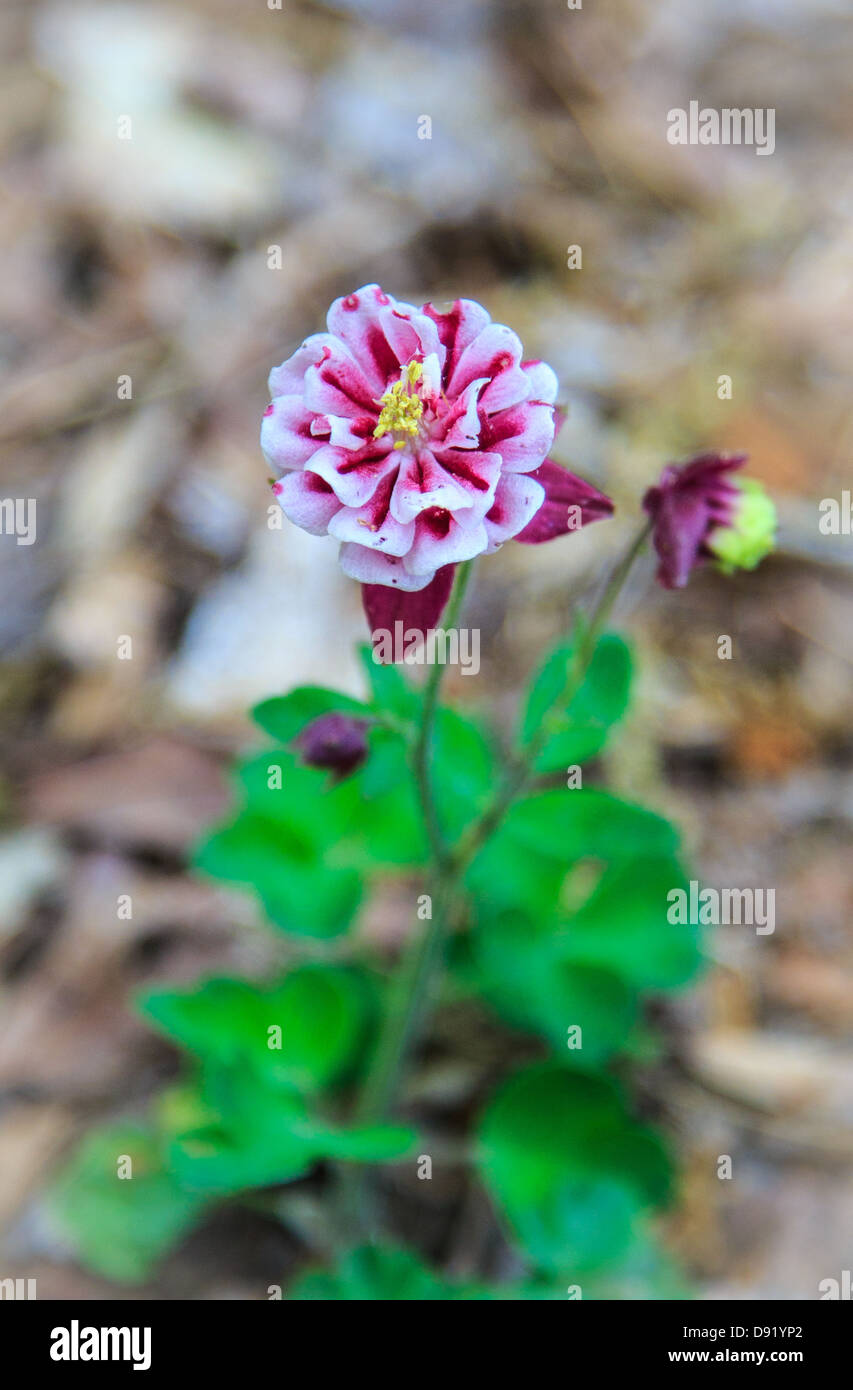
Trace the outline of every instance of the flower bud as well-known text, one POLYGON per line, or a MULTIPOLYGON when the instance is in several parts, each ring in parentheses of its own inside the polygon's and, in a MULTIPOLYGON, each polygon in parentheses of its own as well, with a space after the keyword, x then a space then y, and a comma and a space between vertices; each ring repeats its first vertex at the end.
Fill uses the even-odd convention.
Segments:
POLYGON ((652 539, 660 561, 656 577, 665 588, 684 588, 693 568, 703 560, 713 560, 725 574, 740 568, 753 569, 773 547, 776 519, 775 508, 760 483, 732 475, 746 462, 746 455, 708 454, 700 455, 682 465, 669 464, 664 468, 658 485, 647 490, 642 505, 652 521, 652 539))
POLYGON ((368 750, 365 721, 340 712, 330 712, 318 717, 305 727, 294 742, 307 766, 332 771, 337 781, 350 775, 365 761, 368 750))

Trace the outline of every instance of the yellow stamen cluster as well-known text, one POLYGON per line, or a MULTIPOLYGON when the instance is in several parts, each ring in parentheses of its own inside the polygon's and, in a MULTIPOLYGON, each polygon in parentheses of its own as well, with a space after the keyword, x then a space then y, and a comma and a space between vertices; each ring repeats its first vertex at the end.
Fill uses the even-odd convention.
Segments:
POLYGON ((393 444, 395 450, 405 449, 409 439, 418 435, 420 431, 420 422, 423 415, 423 402, 415 389, 423 374, 422 364, 413 361, 401 372, 401 379, 390 387, 378 401, 382 408, 373 436, 378 439, 388 432, 404 435, 393 444))

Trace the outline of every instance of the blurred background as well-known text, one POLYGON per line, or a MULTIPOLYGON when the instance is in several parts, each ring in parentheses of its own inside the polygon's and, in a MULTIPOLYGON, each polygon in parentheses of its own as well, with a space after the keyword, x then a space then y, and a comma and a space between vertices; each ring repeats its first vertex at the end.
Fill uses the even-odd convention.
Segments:
MULTIPOLYGON (((616 617, 638 646, 639 698, 602 772, 615 788, 664 809, 683 826, 694 869, 709 884, 775 887, 776 933, 718 928, 705 980, 659 1012, 671 1048, 654 1101, 680 1155, 683 1182, 666 1240, 703 1295, 716 1299, 817 1298, 817 1282, 851 1267, 853 1115, 851 613, 851 536, 820 534, 818 503, 850 487, 853 444, 852 24, 848 0, 617 0, 572 11, 560 0, 282 0, 181 0, 180 4, 7 0, 1 12, 0 497, 36 499, 36 543, 0 535, 2 768, 0 785, 0 1276, 38 1277, 39 1298, 122 1296, 72 1261, 43 1198, 73 1144, 96 1122, 135 1112, 176 1070, 175 1054, 135 1016, 128 999, 143 983, 191 981, 211 971, 262 972, 274 947, 250 905, 187 874, 186 851, 227 806, 227 759, 252 741, 246 704, 306 680, 361 689, 352 648, 364 635, 357 590, 336 568, 334 543, 267 527, 268 475, 256 441, 269 370, 322 324, 330 299, 374 279, 405 301, 475 297, 556 369, 569 415, 553 455, 616 497, 619 519, 549 547, 509 547, 480 566, 466 624, 482 628, 483 670, 450 688, 508 721, 525 674, 635 526, 639 497, 665 461, 712 447, 744 450, 780 505, 781 550, 755 574, 732 580, 701 572, 681 596, 652 588, 649 562, 616 617), (700 105, 776 108, 776 151, 667 144, 668 109, 700 105), (738 1180, 717 1181, 716 1155, 732 1155, 738 1180), (116 898, 133 895, 133 920, 116 921, 116 898), (720 635, 732 636, 733 660, 717 658, 720 635), (719 375, 732 377, 732 399, 717 398, 719 375)), ((282 1228, 260 1214, 223 1212, 184 1243, 142 1295, 166 1298, 250 1298, 285 1273, 291 1251, 282 1228)))

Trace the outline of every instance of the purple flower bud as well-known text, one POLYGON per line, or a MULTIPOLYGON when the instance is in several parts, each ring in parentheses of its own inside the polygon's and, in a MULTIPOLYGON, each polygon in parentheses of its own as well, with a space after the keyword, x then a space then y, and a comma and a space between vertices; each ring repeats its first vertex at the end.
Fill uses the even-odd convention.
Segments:
POLYGON ((707 453, 696 457, 682 465, 670 464, 665 467, 658 485, 649 489, 643 499, 643 508, 653 520, 652 539, 660 562, 656 576, 663 587, 670 589, 684 587, 694 566, 703 559, 713 557, 708 543, 717 528, 730 526, 736 512, 740 493, 737 482, 730 475, 745 463, 747 454, 725 455, 707 453))
POLYGON ((337 780, 350 776, 364 761, 368 751, 365 721, 340 712, 330 712, 318 717, 306 726, 294 742, 301 754, 305 764, 311 767, 330 770, 337 780))

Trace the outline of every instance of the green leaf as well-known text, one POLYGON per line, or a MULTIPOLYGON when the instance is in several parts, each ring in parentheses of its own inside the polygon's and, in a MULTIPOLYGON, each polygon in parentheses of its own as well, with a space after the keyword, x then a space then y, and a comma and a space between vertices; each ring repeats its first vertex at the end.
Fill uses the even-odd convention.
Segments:
POLYGON ((285 695, 268 699, 255 706, 251 712, 252 717, 259 726, 281 744, 287 744, 297 736, 307 724, 324 714, 331 712, 349 713, 366 717, 369 713, 368 707, 359 701, 339 692, 316 686, 304 686, 296 688, 285 695))
POLYGON ((496 776, 494 753, 484 733, 471 721, 450 708, 440 708, 437 713, 431 771, 440 820, 447 835, 453 840, 489 805, 496 776))
POLYGON ((224 1195, 295 1180, 309 1171, 318 1157, 312 1124, 304 1098, 294 1088, 277 1086, 251 1070, 217 1065, 204 1069, 204 1100, 218 1118, 214 1123, 177 1135, 169 1150, 170 1165, 183 1187, 206 1196, 224 1195))
POLYGON ((690 1299, 691 1291, 683 1274, 669 1256, 659 1248, 648 1231, 642 1229, 635 1237, 624 1256, 617 1264, 599 1272, 583 1283, 583 1299, 610 1301, 669 1301, 690 1299))
POLYGON ((50 1198, 51 1207, 84 1263, 106 1278, 123 1284, 143 1282, 152 1266, 200 1219, 205 1203, 198 1195, 182 1190, 175 1176, 165 1169, 156 1134, 141 1126, 121 1124, 90 1132, 57 1183, 50 1198), (119 1179, 117 1165, 123 1154, 132 1160, 132 1176, 119 1179))
POLYGON ((241 980, 212 979, 188 992, 167 991, 148 994, 141 1002, 142 1011, 159 1026, 160 1030, 201 1058, 229 1065, 242 1062, 303 1091, 315 1090, 337 1079, 350 1065, 359 1048, 364 1032, 365 995, 353 973, 327 965, 307 965, 291 972, 278 987, 262 989, 241 980))
POLYGON ((243 1065, 206 1065, 203 1074, 203 1097, 216 1121, 177 1136, 170 1150, 170 1162, 183 1187, 207 1195, 225 1195, 249 1188, 264 1187, 292 1181, 307 1174, 316 1163, 329 1157, 352 1162, 387 1162, 408 1151, 416 1139, 412 1129, 394 1124, 349 1129, 328 1123, 318 1115, 296 1088, 243 1065))
POLYGON ((176 1128, 169 1152, 171 1167, 183 1187, 212 1197, 291 1181, 306 1174, 321 1159, 379 1163, 398 1157, 415 1141, 411 1129, 397 1124, 347 1128, 331 1122, 319 1112, 316 1092, 338 1080, 355 1064, 363 1050, 367 1000, 363 981, 350 969, 312 963, 291 972, 278 987, 262 989, 240 980, 213 980, 193 990, 155 992, 144 998, 142 1009, 165 1033, 202 1059, 200 1097, 183 1095, 170 1111, 176 1128))
POLYGON ((211 835, 196 851, 194 858, 195 867, 215 878, 228 882, 253 885, 272 880, 292 865, 312 863, 304 847, 293 835, 260 816, 246 812, 211 835))
POLYGON ((477 985, 487 999, 509 1022, 544 1034, 566 1064, 588 1067, 626 1046, 637 1016, 637 996, 617 972, 594 965, 565 961, 561 956, 562 937, 551 931, 532 932, 529 919, 514 914, 479 922, 474 933, 474 955, 477 985))
POLYGON ((326 1128, 318 1130, 318 1141, 322 1146, 322 1157, 361 1163, 381 1163, 396 1160, 411 1150, 416 1138, 415 1132, 410 1126, 388 1123, 377 1124, 343 1129, 326 1128))
POLYGON ((397 788, 401 780, 408 776, 407 749, 404 739, 397 733, 377 724, 368 732, 368 759, 357 775, 362 798, 372 800, 386 796, 397 788))
POLYGON ((214 877, 254 888, 272 922, 296 935, 331 937, 346 931, 360 905, 365 874, 425 863, 428 851, 423 824, 413 787, 404 738, 383 728, 370 733, 370 755, 366 767, 335 785, 324 771, 303 767, 287 750, 271 749, 244 762, 237 770, 246 808, 202 845, 195 855, 195 866, 214 877))
POLYGON ((667 821, 650 811, 596 789, 549 789, 518 802, 509 811, 501 834, 543 855, 555 858, 568 865, 582 858, 597 858, 608 862, 623 861, 654 854, 663 855, 673 853, 678 845, 677 832, 667 821))
POLYGON ((338 858, 342 861, 345 854, 364 872, 421 865, 428 859, 428 848, 422 816, 415 791, 405 741, 398 734, 376 727, 369 736, 369 758, 354 780, 360 798, 358 813, 346 839, 339 849, 338 858))
POLYGON ((657 815, 598 790, 581 788, 541 792, 515 804, 508 812, 500 828, 478 854, 466 874, 466 884, 481 916, 485 918, 503 910, 514 909, 534 920, 549 917, 557 911, 561 890, 569 869, 583 859, 610 863, 673 853, 678 839, 674 828, 657 815))
POLYGON ((373 706, 377 711, 387 713, 407 723, 417 722, 420 713, 421 699, 419 692, 409 684, 398 665, 377 663, 373 660, 372 649, 364 643, 358 650, 371 689, 373 706))
POLYGON ((544 1063, 517 1073, 494 1096, 482 1117, 479 1134, 481 1174, 518 1240, 539 1268, 568 1276, 616 1263, 629 1250, 646 1211, 665 1202, 669 1188, 669 1164, 658 1139, 628 1116, 616 1085, 603 1078, 544 1063))
POLYGON ((294 935, 322 938, 336 937, 347 931, 360 905, 362 894, 362 883, 356 871, 335 870, 313 865, 308 869, 293 865, 283 873, 279 870, 274 879, 255 885, 265 912, 272 923, 294 935))
POLYGON ((428 1269, 414 1253, 389 1246, 363 1246, 344 1254, 333 1271, 311 1271, 300 1277, 291 1288, 288 1298, 299 1301, 398 1301, 487 1300, 495 1295, 480 1286, 450 1284, 428 1269))
POLYGON ((522 910, 533 918, 554 914, 568 866, 540 853, 514 838, 507 832, 506 823, 484 846, 467 871, 466 884, 479 917, 486 921, 502 910, 522 910))
POLYGON ((700 963, 699 936, 695 926, 671 924, 667 919, 669 891, 687 886, 680 864, 670 855, 655 855, 612 866, 604 875, 591 895, 564 927, 563 958, 614 970, 639 989, 668 989, 684 984, 696 971, 700 963))
POLYGON ((602 750, 611 727, 623 717, 629 701, 632 670, 630 649, 616 634, 606 634, 599 639, 583 680, 574 697, 568 702, 564 696, 575 656, 577 637, 560 643, 548 656, 533 682, 523 716, 520 740, 523 747, 528 746, 536 736, 544 736, 545 741, 534 759, 534 769, 539 772, 557 771, 585 761, 602 750))
POLYGON ((319 857, 348 832, 358 814, 359 798, 354 780, 348 777, 336 783, 331 780, 327 771, 302 765, 292 753, 278 749, 270 749, 241 763, 236 770, 249 813, 280 829, 287 843, 300 847, 306 857, 319 857))
POLYGON ((338 869, 323 865, 319 858, 308 857, 303 844, 298 843, 289 827, 251 813, 245 813, 210 838, 196 853, 194 861, 198 869, 217 879, 253 888, 258 895, 270 920, 293 934, 318 937, 333 937, 346 931, 360 904, 362 887, 359 875, 353 869, 338 869))

